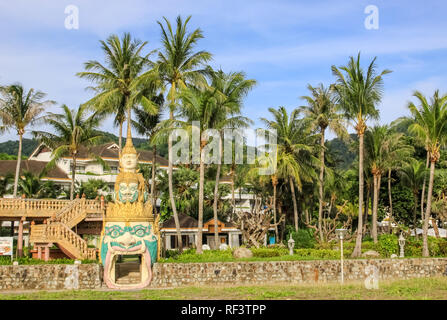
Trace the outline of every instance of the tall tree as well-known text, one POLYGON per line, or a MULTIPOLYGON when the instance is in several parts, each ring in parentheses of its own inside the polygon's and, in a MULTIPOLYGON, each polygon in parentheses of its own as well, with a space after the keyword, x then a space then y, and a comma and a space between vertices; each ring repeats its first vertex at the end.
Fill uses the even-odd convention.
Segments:
POLYGON ((377 243, 377 219, 379 195, 382 176, 387 169, 395 165, 397 156, 407 158, 412 150, 412 148, 406 145, 402 138, 404 134, 393 132, 391 128, 387 125, 380 126, 378 125, 366 131, 365 138, 365 155, 367 166, 371 172, 373 179, 373 200, 372 223, 372 236, 375 243, 377 243))
POLYGON ((24 135, 26 131, 25 129, 29 126, 46 120, 46 116, 41 114, 45 111, 45 109, 54 104, 54 101, 49 100, 41 101, 45 98, 46 94, 40 91, 35 91, 33 88, 26 92, 21 84, 14 84, 4 87, 0 87, 0 117, 1 123, 0 128, 0 132, 8 131, 11 129, 15 129, 19 137, 19 145, 14 183, 13 197, 17 197, 17 190, 21 164, 23 135, 24 135))
MULTIPOLYGON (((104 116, 98 111, 88 115, 87 105, 82 105, 76 110, 69 109, 66 105, 62 105, 63 113, 59 114, 50 113, 47 121, 54 131, 54 133, 39 131, 34 131, 33 134, 39 141, 53 150, 52 153, 53 159, 47 164, 47 169, 54 167, 60 158, 69 156, 72 158, 71 165, 71 177, 70 200, 73 200, 75 179, 76 177, 76 165, 77 157, 81 147, 89 148, 99 142, 103 136, 97 133, 98 127, 104 116)), ((105 166, 102 160, 95 155, 96 160, 105 166)))
POLYGON ((410 160, 404 165, 398 171, 401 183, 412 191, 414 203, 413 218, 413 225, 416 238, 418 236, 416 231, 417 225, 417 219, 418 203, 419 193, 421 186, 424 182, 427 170, 424 163, 410 157, 410 160))
POLYGON ((122 138, 123 124, 126 118, 130 119, 131 108, 135 103, 134 99, 136 87, 141 81, 140 77, 152 63, 148 59, 151 52, 142 57, 142 52, 147 43, 137 39, 133 39, 129 33, 124 33, 121 39, 115 34, 109 36, 106 41, 100 40, 102 50, 104 54, 105 65, 95 60, 87 61, 84 65, 85 71, 77 73, 77 76, 94 82, 96 86, 90 88, 97 94, 84 104, 93 106, 97 111, 115 115, 115 123, 119 125, 119 147, 122 148, 122 138))
POLYGON ((153 210, 155 210, 156 200, 155 196, 156 190, 155 192, 156 185, 155 181, 156 171, 156 161, 157 147, 153 140, 154 135, 158 129, 157 125, 159 124, 161 115, 161 106, 163 105, 164 101, 163 95, 152 96, 152 101, 157 104, 160 108, 158 113, 154 115, 150 112, 148 112, 143 108, 137 108, 134 110, 136 118, 136 120, 131 122, 132 124, 139 134, 148 137, 149 142, 152 146, 152 159, 151 182, 151 186, 150 193, 153 210))
MULTIPOLYGON (((179 91, 191 84, 196 85, 202 81, 202 73, 204 64, 208 62, 211 58, 211 54, 206 51, 194 51, 198 41, 203 38, 202 30, 196 29, 190 33, 188 32, 187 25, 191 17, 190 15, 184 22, 179 15, 176 20, 176 29, 174 31, 168 19, 164 17, 166 27, 159 21, 157 21, 161 29, 162 47, 158 54, 158 58, 156 66, 159 76, 165 87, 168 87, 167 99, 170 115, 170 121, 174 121, 174 111, 176 110, 179 91)), ((175 222, 180 253, 183 249, 183 246, 180 232, 180 228, 178 216, 174 198, 172 174, 173 169, 172 164, 172 141, 168 138, 168 147, 169 157, 168 174, 169 194, 175 222)))
POLYGON ((440 148, 446 142, 447 130, 447 95, 440 95, 437 89, 429 102, 421 92, 417 91, 414 94, 420 104, 418 108, 414 103, 410 103, 408 107, 414 118, 414 123, 409 127, 409 131, 420 137, 425 143, 425 148, 429 154, 430 164, 430 170, 426 209, 424 217, 423 230, 423 257, 429 257, 428 242, 428 226, 431 213, 432 196, 435 168, 436 163, 440 160, 440 148))
MULTIPOLYGON (((213 208, 215 227, 214 237, 216 246, 218 242, 218 230, 217 225, 218 217, 219 185, 221 173, 222 161, 222 139, 224 138, 223 129, 236 129, 246 127, 253 121, 245 117, 241 116, 241 112, 243 104, 243 99, 254 86, 257 81, 250 79, 246 79, 245 73, 237 72, 224 73, 222 70, 214 71, 209 68, 208 72, 211 79, 211 87, 218 91, 221 95, 217 95, 216 104, 216 108, 219 113, 219 119, 214 126, 219 132, 219 152, 215 182, 213 208)), ((234 180, 233 182, 233 190, 234 188, 234 180)))
POLYGON ((359 209, 356 244, 351 257, 358 257, 361 255, 362 233, 363 224, 362 217, 364 189, 364 178, 363 174, 364 170, 364 133, 367 128, 366 121, 371 118, 376 119, 380 116, 376 106, 381 100, 383 92, 383 76, 391 72, 390 70, 385 70, 378 74, 376 70, 376 58, 374 58, 367 68, 366 75, 360 64, 360 52, 356 59, 351 56, 347 65, 339 68, 332 66, 332 71, 337 80, 336 84, 334 87, 338 97, 338 102, 347 119, 353 122, 359 138, 359 209))
POLYGON ((320 133, 320 161, 319 184, 319 203, 318 228, 321 242, 323 239, 322 221, 323 217, 324 189, 325 154, 325 132, 327 128, 331 129, 334 132, 341 138, 345 139, 348 135, 344 123, 343 118, 335 101, 332 87, 326 88, 321 83, 318 87, 306 86, 311 93, 311 96, 305 96, 301 97, 309 104, 306 106, 302 106, 301 109, 306 117, 311 118, 313 127, 319 129, 320 133))
POLYGON ((277 150, 277 177, 284 179, 289 182, 292 199, 294 214, 294 220, 295 230, 298 231, 298 209, 295 192, 295 183, 299 190, 302 190, 303 181, 310 181, 315 175, 315 166, 320 162, 313 154, 315 150, 315 140, 317 136, 313 134, 309 120, 299 118, 299 109, 293 110, 289 116, 286 109, 282 106, 277 110, 273 108, 269 108, 269 112, 273 115, 273 120, 269 120, 261 117, 261 121, 265 123, 268 129, 272 129, 276 132, 277 150))
POLYGON ((222 114, 217 107, 218 91, 212 88, 201 90, 197 88, 190 88, 188 89, 183 89, 180 95, 182 103, 182 107, 179 111, 179 116, 185 119, 186 121, 175 120, 179 125, 189 131, 194 135, 194 130, 199 130, 200 138, 199 148, 200 152, 199 169, 199 192, 198 215, 197 251, 200 255, 202 252, 202 240, 204 193, 205 166, 206 148, 209 138, 205 131, 209 129, 215 129, 221 121, 222 114), (194 122, 198 123, 199 127, 195 127, 194 122))

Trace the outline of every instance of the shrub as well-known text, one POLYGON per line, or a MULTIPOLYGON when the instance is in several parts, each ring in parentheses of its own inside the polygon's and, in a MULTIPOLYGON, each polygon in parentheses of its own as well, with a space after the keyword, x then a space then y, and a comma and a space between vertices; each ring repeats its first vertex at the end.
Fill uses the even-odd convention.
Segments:
POLYGON ((251 248, 251 250, 253 254, 254 257, 259 257, 263 258, 268 257, 274 257, 288 255, 288 249, 282 248, 251 248))
MULTIPOLYGON (((295 249, 304 248, 314 248, 316 244, 316 241, 314 237, 313 232, 311 229, 299 229, 297 233, 296 231, 291 231, 292 237, 295 242, 295 249)), ((285 241, 287 246, 287 242, 290 236, 290 234, 286 240, 285 241)))
POLYGON ((399 250, 398 242, 398 238, 396 235, 388 234, 383 234, 378 237, 378 242, 375 246, 375 250, 379 252, 381 256, 385 257, 389 257, 393 254, 398 254, 399 250))

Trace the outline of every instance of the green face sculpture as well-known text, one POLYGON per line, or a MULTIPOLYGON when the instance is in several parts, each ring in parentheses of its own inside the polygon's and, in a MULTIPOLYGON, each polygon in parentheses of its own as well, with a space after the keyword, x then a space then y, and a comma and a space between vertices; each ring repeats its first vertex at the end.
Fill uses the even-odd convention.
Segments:
POLYGON ((153 231, 153 227, 151 223, 147 222, 132 222, 128 223, 120 222, 106 222, 101 247, 101 258, 105 271, 104 276, 104 280, 110 288, 118 288, 123 287, 115 283, 115 263, 118 256, 125 255, 140 255, 141 259, 141 283, 134 285, 134 288, 141 288, 148 285, 152 277, 152 264, 157 260, 157 238, 153 231))
POLYGON ((119 198, 118 200, 123 203, 134 203, 138 198, 138 183, 132 183, 134 182, 129 183, 122 182, 119 186, 119 198))

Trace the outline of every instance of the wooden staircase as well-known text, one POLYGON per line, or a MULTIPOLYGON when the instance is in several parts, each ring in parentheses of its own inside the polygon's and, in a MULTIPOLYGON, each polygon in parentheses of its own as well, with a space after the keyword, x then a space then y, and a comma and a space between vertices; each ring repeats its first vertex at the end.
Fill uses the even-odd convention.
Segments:
POLYGON ((30 242, 38 245, 42 245, 54 243, 58 245, 61 250, 68 256, 73 259, 83 259, 96 260, 96 248, 88 248, 87 242, 71 229, 81 222, 90 213, 103 213, 105 209, 104 201, 88 200, 84 198, 67 202, 65 206, 46 220, 46 223, 38 225, 31 225, 30 242))

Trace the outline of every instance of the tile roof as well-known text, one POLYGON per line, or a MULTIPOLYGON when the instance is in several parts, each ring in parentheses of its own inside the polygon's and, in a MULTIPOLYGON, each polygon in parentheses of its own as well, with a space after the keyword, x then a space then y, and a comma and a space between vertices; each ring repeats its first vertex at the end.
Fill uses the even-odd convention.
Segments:
MULTIPOLYGON (((24 171, 28 171, 32 173, 37 176, 41 173, 47 164, 48 163, 43 161, 29 160, 21 160, 21 167, 20 174, 23 174, 24 171)), ((0 177, 5 177, 8 173, 15 174, 16 167, 17 163, 17 160, 0 160, 0 177)), ((65 179, 69 180, 69 178, 65 172, 61 169, 59 167, 55 167, 48 172, 45 176, 45 178, 50 179, 65 179)))

